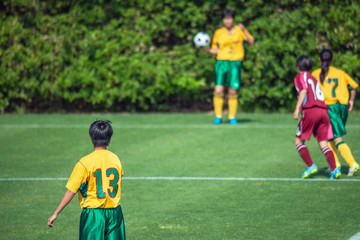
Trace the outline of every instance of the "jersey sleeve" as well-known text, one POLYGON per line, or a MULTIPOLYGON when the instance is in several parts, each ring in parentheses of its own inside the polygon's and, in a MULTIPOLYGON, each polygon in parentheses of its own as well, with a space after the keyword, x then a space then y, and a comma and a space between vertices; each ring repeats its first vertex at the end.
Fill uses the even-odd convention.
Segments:
POLYGON ((218 47, 218 34, 219 36, 218 31, 215 31, 212 42, 211 48, 213 49, 217 49, 218 47))
POLYGON ((347 84, 350 89, 355 89, 359 86, 358 85, 349 75, 344 72, 344 77, 347 84))
POLYGON ((70 190, 71 192, 76 193, 80 187, 82 183, 86 182, 87 174, 87 170, 83 164, 79 161, 74 168, 72 173, 67 183, 66 188, 70 190))
POLYGON ((249 41, 247 39, 247 35, 246 37, 245 32, 253 42, 254 41, 254 37, 249 33, 247 29, 245 29, 241 31, 242 34, 245 41, 249 41))
POLYGON ((295 77, 294 81, 295 85, 295 87, 298 93, 302 90, 307 90, 308 87, 306 81, 307 73, 302 73, 304 74, 301 74, 295 77))

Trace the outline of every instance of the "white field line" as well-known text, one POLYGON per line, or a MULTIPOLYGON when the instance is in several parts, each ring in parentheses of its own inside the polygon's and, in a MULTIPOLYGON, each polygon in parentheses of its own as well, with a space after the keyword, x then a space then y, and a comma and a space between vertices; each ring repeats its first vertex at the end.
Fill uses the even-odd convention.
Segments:
POLYGON ((358 233, 351 237, 349 240, 360 240, 360 232, 358 232, 358 233))
MULTIPOLYGON (((128 125, 113 125, 113 128, 118 129, 219 129, 217 128, 224 129, 222 128, 229 129, 239 128, 242 129, 273 129, 271 128, 280 129, 284 129, 286 128, 291 129, 295 129, 297 125, 294 121, 294 124, 240 124, 234 125, 224 124, 220 125, 206 124, 158 124, 128 125)), ((90 125, 78 124, 0 124, 0 128, 7 129, 60 129, 88 129, 90 125)), ((354 128, 359 129, 360 125, 347 125, 348 129, 354 128)))
MULTIPOLYGON (((317 178, 306 179, 294 178, 258 178, 224 177, 123 177, 122 180, 165 180, 195 181, 199 180, 202 181, 301 181, 305 182, 310 181, 329 181, 328 179, 322 178, 317 179, 317 178)), ((69 178, 0 178, 0 181, 67 181, 69 178)), ((333 180, 333 182, 360 182, 360 179, 352 179, 341 179, 333 180)))

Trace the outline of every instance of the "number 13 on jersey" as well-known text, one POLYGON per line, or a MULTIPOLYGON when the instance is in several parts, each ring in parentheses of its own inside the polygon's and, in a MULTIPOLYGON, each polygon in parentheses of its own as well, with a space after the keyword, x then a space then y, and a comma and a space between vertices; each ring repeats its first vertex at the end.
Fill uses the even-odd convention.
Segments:
POLYGON ((108 191, 104 192, 104 188, 102 179, 102 171, 101 169, 97 169, 93 174, 96 180, 97 196, 97 198, 101 199, 106 198, 106 193, 112 198, 113 198, 117 195, 118 191, 119 173, 117 169, 113 168, 110 168, 106 170, 106 179, 109 181, 107 186, 109 186, 106 190, 108 191))

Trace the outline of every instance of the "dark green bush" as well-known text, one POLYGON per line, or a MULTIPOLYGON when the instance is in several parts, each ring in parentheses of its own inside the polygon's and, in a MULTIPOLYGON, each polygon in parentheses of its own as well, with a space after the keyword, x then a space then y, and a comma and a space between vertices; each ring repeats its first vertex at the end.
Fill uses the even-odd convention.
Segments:
POLYGON ((185 1, 136 0, 128 1, 105 0, 95 1, 49 1, 5 0, 0 5, 0 110, 4 112, 18 109, 43 110, 97 111, 102 110, 114 111, 167 110, 174 108, 194 108, 207 109, 211 108, 215 58, 203 52, 197 52, 193 47, 192 38, 196 32, 204 30, 211 35, 215 29, 221 26, 221 10, 227 6, 237 10, 236 22, 244 22, 256 39, 256 45, 246 47, 246 57, 243 64, 242 87, 240 93, 240 108, 245 111, 287 111, 293 108, 296 97, 293 87, 293 79, 296 74, 294 67, 297 55, 306 54, 311 55, 318 68, 317 53, 324 47, 331 48, 335 53, 334 65, 346 71, 358 81, 360 80, 359 39, 360 3, 353 1, 298 1, 294 0, 272 1, 185 1))

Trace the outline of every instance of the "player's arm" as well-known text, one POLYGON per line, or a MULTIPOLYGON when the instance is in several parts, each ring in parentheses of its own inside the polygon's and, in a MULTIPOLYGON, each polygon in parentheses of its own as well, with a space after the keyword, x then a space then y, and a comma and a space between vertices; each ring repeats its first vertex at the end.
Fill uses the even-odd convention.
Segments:
POLYGON ((350 96, 348 104, 348 111, 351 111, 353 108, 354 103, 356 94, 356 89, 359 85, 347 74, 344 72, 345 77, 345 81, 346 81, 350 90, 350 96))
POLYGON ((307 94, 307 90, 306 89, 302 89, 304 90, 301 90, 298 96, 298 98, 295 109, 293 114, 293 118, 296 120, 298 120, 298 116, 300 112, 301 107, 305 99, 307 94))
POLYGON ((348 111, 351 111, 353 108, 354 103, 356 94, 356 89, 351 89, 350 92, 350 96, 348 104, 348 111))
POLYGON ((199 48, 199 49, 211 54, 216 55, 217 55, 217 54, 219 50, 218 48, 214 49, 215 48, 199 48))
POLYGON ((49 227, 53 227, 53 223, 56 219, 59 213, 66 207, 68 203, 72 200, 76 193, 71 192, 73 191, 67 190, 62 199, 60 203, 57 208, 53 214, 48 220, 47 224, 49 227))
POLYGON ((84 165, 83 165, 80 160, 75 166, 66 186, 67 190, 62 199, 60 203, 52 216, 48 219, 48 223, 47 223, 49 227, 53 227, 53 223, 56 219, 58 215, 67 205, 73 198, 77 192, 81 184, 86 176, 87 171, 84 165))
POLYGON ((251 45, 255 44, 254 43, 254 39, 252 35, 250 34, 242 23, 239 23, 238 25, 246 37, 247 38, 246 41, 251 45))

